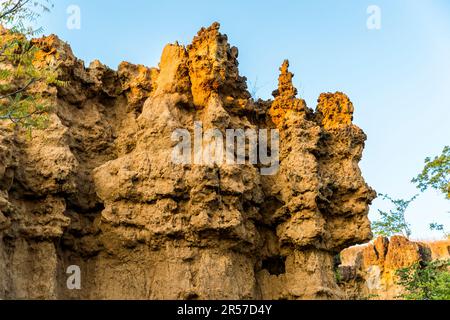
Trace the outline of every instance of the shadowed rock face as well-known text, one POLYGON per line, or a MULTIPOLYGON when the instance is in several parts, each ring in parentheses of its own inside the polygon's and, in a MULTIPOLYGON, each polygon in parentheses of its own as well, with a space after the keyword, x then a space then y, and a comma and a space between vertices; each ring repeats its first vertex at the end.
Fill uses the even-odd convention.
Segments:
POLYGON ((75 58, 67 45, 54 36, 34 41, 41 49, 37 63, 60 63, 61 79, 71 82, 67 87, 53 88, 40 84, 39 90, 55 100, 56 106, 47 130, 32 132, 32 139, 5 124, 0 127, 0 298, 151 299, 324 299, 344 297, 334 278, 334 255, 347 246, 368 241, 371 237, 367 208, 376 193, 365 184, 358 166, 364 148, 365 134, 352 123, 353 105, 343 93, 325 94, 320 97, 317 111, 310 110, 297 94, 287 60, 282 65, 278 88, 272 101, 253 101, 238 70, 238 50, 230 45, 216 24, 201 30, 188 47, 172 43, 164 48, 158 70, 122 62, 116 72, 95 61, 86 69, 83 62, 75 58), (172 163, 173 131, 180 128, 193 131, 195 121, 201 121, 204 129, 278 129, 280 133, 280 169, 273 175, 261 175, 259 165, 180 165, 172 163), (71 264, 81 267, 82 290, 67 290, 66 270, 71 264))

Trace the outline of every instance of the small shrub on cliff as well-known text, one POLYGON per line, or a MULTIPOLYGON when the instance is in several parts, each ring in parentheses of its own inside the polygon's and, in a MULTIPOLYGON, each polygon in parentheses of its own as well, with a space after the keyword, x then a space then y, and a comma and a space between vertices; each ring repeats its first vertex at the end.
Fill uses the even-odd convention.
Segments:
POLYGON ((37 1, 33 0, 7 0, 0 3, 0 24, 11 29, 9 30, 0 30, 0 120, 5 120, 26 128, 41 127, 45 124, 50 105, 45 97, 32 89, 34 85, 42 81, 48 84, 63 85, 57 78, 56 67, 35 67, 34 60, 38 50, 28 38, 41 31, 26 25, 35 22, 40 13, 48 11, 50 5, 48 0, 37 1))
POLYGON ((375 234, 379 236, 389 237, 400 234, 405 236, 409 238, 411 234, 410 226, 407 222, 405 218, 405 213, 410 204, 417 198, 417 195, 408 200, 400 199, 393 199, 387 195, 379 194, 385 200, 389 200, 394 207, 395 208, 387 212, 378 209, 380 215, 380 219, 372 223, 372 229, 375 234))
POLYGON ((437 261, 422 263, 416 263, 410 267, 401 269, 397 271, 397 275, 399 278, 398 284, 404 287, 405 291, 406 292, 399 297, 408 300, 450 300, 450 260, 445 261, 441 261, 437 261))

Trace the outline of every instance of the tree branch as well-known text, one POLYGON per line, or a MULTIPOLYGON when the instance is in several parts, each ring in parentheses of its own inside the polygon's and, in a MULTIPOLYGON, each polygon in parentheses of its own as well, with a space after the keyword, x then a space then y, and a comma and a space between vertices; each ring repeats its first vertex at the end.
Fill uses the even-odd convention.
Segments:
POLYGON ((8 120, 8 118, 11 122, 16 123, 20 122, 21 120, 29 118, 35 115, 45 114, 44 113, 46 112, 43 110, 36 110, 24 116, 16 117, 12 115, 12 111, 9 111, 6 115, 0 116, 0 120, 8 120))
POLYGON ((0 20, 4 19, 8 16, 16 13, 22 9, 26 4, 30 2, 30 0, 17 0, 17 1, 11 8, 7 9, 6 10, 5 12, 1 13, 0 14, 0 20))
POLYGON ((34 83, 40 79, 34 78, 33 78, 23 87, 19 89, 14 92, 6 94, 2 96, 0 96, 0 100, 8 98, 18 94, 25 91, 34 83))

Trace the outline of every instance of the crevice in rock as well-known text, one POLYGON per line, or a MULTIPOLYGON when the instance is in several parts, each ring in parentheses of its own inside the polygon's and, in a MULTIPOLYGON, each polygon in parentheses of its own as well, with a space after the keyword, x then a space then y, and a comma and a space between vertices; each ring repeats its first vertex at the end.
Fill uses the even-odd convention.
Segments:
POLYGON ((271 275, 281 275, 286 273, 285 265, 286 261, 286 258, 281 256, 277 256, 275 257, 271 257, 267 258, 262 261, 262 268, 263 270, 267 270, 271 275))

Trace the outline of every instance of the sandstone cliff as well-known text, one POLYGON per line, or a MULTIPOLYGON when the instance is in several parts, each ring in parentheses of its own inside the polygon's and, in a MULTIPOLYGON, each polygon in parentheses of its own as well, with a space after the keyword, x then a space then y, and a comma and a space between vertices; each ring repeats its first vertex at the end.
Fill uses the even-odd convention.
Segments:
POLYGON ((321 94, 315 112, 297 94, 287 60, 283 63, 273 101, 252 101, 245 80, 238 72, 238 49, 230 46, 216 23, 206 29, 202 29, 188 47, 172 43, 164 48, 158 69, 123 62, 115 72, 95 60, 87 67, 73 55, 69 46, 54 36, 34 40, 41 50, 36 63, 59 64, 61 80, 69 82, 68 86, 55 88, 39 84, 38 90, 55 102, 48 129, 32 131, 32 138, 5 123, 0 125, 0 298, 91 299, 317 299, 344 298, 346 293, 336 284, 333 258, 343 248, 372 239, 367 208, 376 194, 364 181, 358 166, 366 137, 362 130, 352 124, 353 105, 344 93, 321 94), (192 131, 196 122, 201 122, 204 128, 231 129, 280 129, 279 170, 273 175, 261 175, 260 165, 208 165, 174 164, 171 157, 175 143, 171 138, 173 131, 182 128, 192 131), (80 266, 82 290, 69 290, 66 285, 67 266, 80 266))

